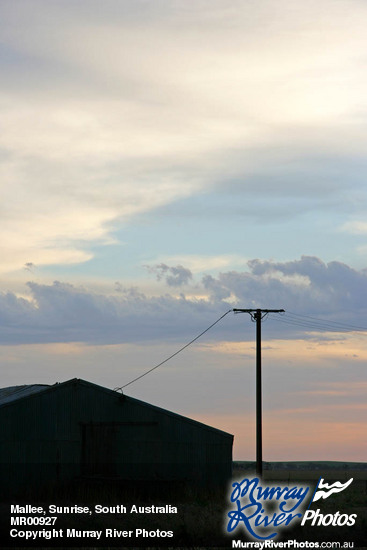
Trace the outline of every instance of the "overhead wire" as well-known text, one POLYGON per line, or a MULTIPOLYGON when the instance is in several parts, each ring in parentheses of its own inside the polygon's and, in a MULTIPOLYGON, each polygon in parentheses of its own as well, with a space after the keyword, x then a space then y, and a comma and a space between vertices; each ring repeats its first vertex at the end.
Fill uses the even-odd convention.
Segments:
POLYGON ((307 323, 295 320, 287 319, 289 320, 281 319, 277 319, 276 322, 282 323, 291 326, 295 326, 305 328, 311 331, 322 331, 340 333, 355 332, 355 329, 336 328, 332 328, 316 324, 307 323))
POLYGON ((135 378, 126 384, 120 387, 114 389, 114 391, 120 391, 126 387, 139 380, 158 368, 171 359, 176 356, 196 341, 207 332, 223 319, 227 315, 234 310, 230 309, 220 317, 213 323, 207 328, 189 342, 167 358, 155 366, 151 368, 139 376, 135 378))
POLYGON ((343 323, 336 321, 321 319, 312 316, 306 315, 302 315, 287 311, 287 314, 293 317, 299 318, 303 319, 304 318, 324 323, 324 324, 336 326, 335 327, 339 327, 347 329, 345 330, 367 331, 367 327, 358 325, 343 323))
POLYGON ((282 316, 272 317, 272 320, 293 326, 298 326, 317 331, 337 332, 341 333, 352 332, 363 332, 367 331, 367 327, 365 327, 332 321, 318 318, 311 316, 292 313, 287 311, 287 319, 282 316))
MULTIPOLYGON (((265 317, 264 320, 274 320, 279 323, 287 324, 289 326, 300 327, 308 329, 311 331, 321 331, 342 333, 353 332, 363 332, 367 331, 367 327, 364 327, 356 325, 351 325, 344 323, 322 319, 311 316, 298 314, 289 311, 285 311, 282 316, 278 314, 275 316, 270 315, 265 317)), ((230 309, 203 331, 189 342, 161 362, 121 387, 115 388, 115 391, 120 391, 154 371, 180 353, 195 342, 218 323, 227 315, 234 310, 230 309)))

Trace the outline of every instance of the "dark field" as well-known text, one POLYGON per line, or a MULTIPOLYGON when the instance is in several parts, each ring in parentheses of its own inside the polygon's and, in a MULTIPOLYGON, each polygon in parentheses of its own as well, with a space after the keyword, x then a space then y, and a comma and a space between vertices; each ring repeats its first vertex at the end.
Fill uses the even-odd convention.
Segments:
MULTIPOLYGON (((244 528, 240 526, 232 533, 227 533, 226 528, 228 522, 227 513, 234 507, 229 498, 232 481, 256 477, 253 462, 234 462, 232 479, 227 487, 212 488, 160 482, 155 484, 122 483, 116 480, 82 481, 62 488, 48 487, 38 493, 18 495, 2 503, 0 508, 2 535, 8 535, 10 503, 44 505, 55 504, 64 506, 101 504, 105 506, 134 504, 143 506, 171 504, 178 507, 178 514, 129 514, 120 515, 102 514, 87 516, 68 514, 58 517, 58 528, 89 530, 122 529, 127 530, 142 527, 149 531, 161 529, 174 531, 174 539, 160 539, 149 538, 137 540, 125 539, 107 539, 94 542, 90 539, 77 539, 77 547, 96 548, 169 548, 231 548, 232 540, 251 541, 244 528)), ((279 541, 298 541, 354 543, 354 549, 367 548, 367 464, 324 462, 295 462, 289 463, 264 463, 263 485, 309 486, 311 496, 321 476, 328 484, 337 481, 345 482, 353 477, 354 481, 346 490, 312 504, 310 508, 319 509, 324 514, 357 514, 355 526, 317 527, 306 524, 293 529, 287 528, 274 540, 279 541)), ((75 547, 76 539, 62 539, 62 546, 46 540, 24 545, 24 541, 14 539, 2 547, 33 548, 49 548, 53 547, 68 548, 75 547)))

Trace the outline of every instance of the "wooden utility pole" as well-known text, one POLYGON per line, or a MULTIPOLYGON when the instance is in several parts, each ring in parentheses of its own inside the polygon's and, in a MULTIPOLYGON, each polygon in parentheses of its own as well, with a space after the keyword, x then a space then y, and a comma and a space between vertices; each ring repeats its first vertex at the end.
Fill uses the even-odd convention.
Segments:
POLYGON ((261 478, 263 471, 262 448, 262 382, 261 375, 262 377, 261 366, 261 320, 269 313, 280 313, 286 311, 283 309, 279 309, 275 310, 271 309, 259 309, 232 309, 236 313, 250 313, 252 321, 256 322, 256 472, 261 478))

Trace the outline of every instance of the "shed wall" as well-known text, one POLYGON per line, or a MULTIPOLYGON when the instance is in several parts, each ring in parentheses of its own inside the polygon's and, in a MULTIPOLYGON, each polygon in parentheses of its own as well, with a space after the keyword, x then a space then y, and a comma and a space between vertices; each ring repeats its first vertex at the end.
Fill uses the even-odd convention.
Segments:
POLYGON ((232 456, 232 436, 183 417, 91 384, 76 380, 53 386, 48 390, 8 404, 0 408, 0 458, 2 482, 33 483, 39 478, 60 481, 78 476, 117 477, 123 479, 149 479, 194 480, 205 483, 222 482, 230 476, 232 456))

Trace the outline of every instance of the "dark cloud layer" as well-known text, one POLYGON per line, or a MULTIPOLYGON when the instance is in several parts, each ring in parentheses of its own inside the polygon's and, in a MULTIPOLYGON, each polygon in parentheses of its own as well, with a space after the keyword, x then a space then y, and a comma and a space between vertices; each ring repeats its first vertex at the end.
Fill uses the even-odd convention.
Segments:
POLYGON ((213 297, 224 297, 234 293, 238 300, 250 302, 255 307, 273 307, 277 306, 301 313, 324 314, 333 314, 340 316, 343 312, 353 314, 357 318, 367 310, 367 270, 358 271, 341 262, 334 261, 326 264, 317 257, 302 256, 300 260, 285 262, 266 261, 255 259, 248 262, 249 272, 229 272, 221 274, 215 279, 207 276, 203 281, 207 289, 211 292, 213 297))
MULTIPOLYGON (((178 297, 168 293, 150 298, 136 289, 127 289, 120 286, 118 294, 102 295, 68 284, 55 282, 51 285, 28 283, 32 301, 21 298, 10 292, 0 295, 1 344, 79 341, 97 345, 124 342, 175 341, 184 343, 199 333, 232 307, 282 309, 303 316, 312 315, 322 320, 353 325, 367 326, 367 270, 358 271, 340 262, 323 263, 319 258, 305 256, 298 260, 286 262, 277 262, 254 259, 248 262, 248 271, 220 273, 217 277, 205 276, 201 283, 208 294, 208 299, 187 298, 183 293, 178 297)), ((298 326, 287 314, 279 322, 270 323, 268 337, 296 338, 307 335, 307 331, 318 327, 298 326), (292 325, 283 325, 287 321, 292 325)), ((214 332, 207 333, 205 339, 253 339, 252 329, 243 334, 242 325, 226 321, 218 324, 214 332)), ((190 271, 181 266, 173 268, 162 263, 154 272, 161 278, 165 278, 168 286, 178 286, 191 281, 192 275, 190 271)))

